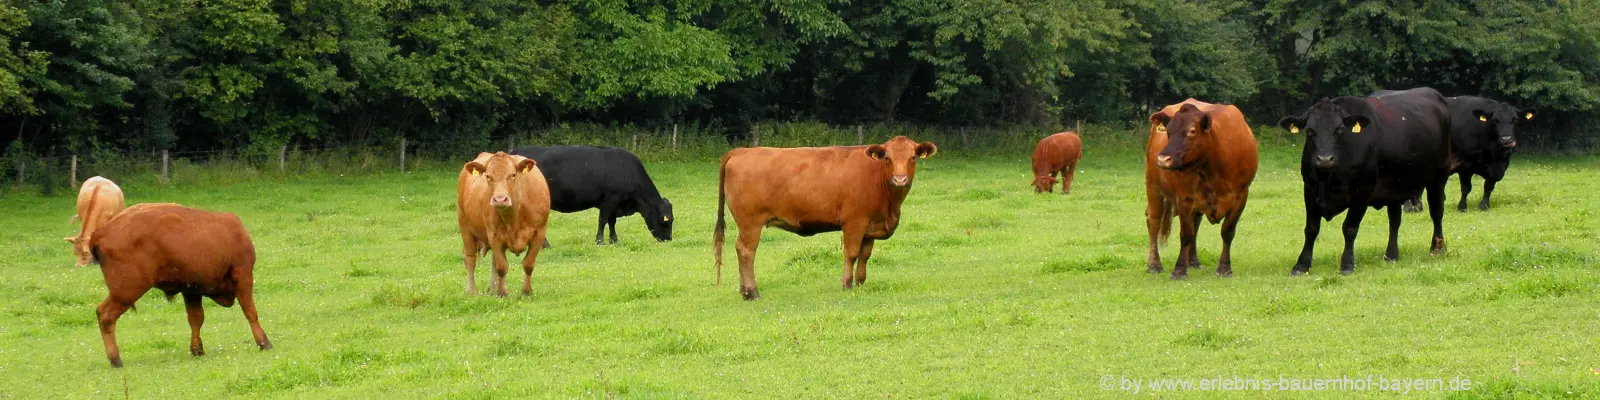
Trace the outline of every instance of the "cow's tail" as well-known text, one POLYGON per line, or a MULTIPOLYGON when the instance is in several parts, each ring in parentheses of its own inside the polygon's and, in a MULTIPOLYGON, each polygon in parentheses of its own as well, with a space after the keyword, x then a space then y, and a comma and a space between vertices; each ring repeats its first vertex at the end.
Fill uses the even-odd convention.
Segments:
POLYGON ((1157 215, 1153 216, 1158 219, 1154 222, 1156 225, 1156 237, 1158 247, 1165 245, 1170 235, 1173 217, 1175 216, 1175 205, 1172 201, 1162 200, 1157 215))
POLYGON ((725 187, 727 163, 728 158, 724 157, 719 167, 719 182, 718 187, 719 191, 717 216, 714 229, 713 240, 713 247, 715 262, 716 285, 720 287, 721 277, 721 270, 723 262, 723 249, 725 238, 725 218, 726 194, 725 187))
POLYGON ((101 265, 102 254, 101 250, 97 244, 95 244, 90 246, 90 253, 91 257, 90 262, 92 264, 101 265))

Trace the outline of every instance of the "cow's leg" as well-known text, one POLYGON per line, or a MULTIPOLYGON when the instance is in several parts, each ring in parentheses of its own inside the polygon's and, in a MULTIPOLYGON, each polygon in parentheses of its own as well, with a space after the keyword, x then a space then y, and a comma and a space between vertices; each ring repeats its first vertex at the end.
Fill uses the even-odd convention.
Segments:
MULTIPOLYGON (((1203 266, 1198 257, 1197 250, 1197 245, 1191 246, 1185 258, 1186 262, 1186 267, 1190 269, 1201 269, 1203 266)), ((1195 226, 1195 231, 1196 239, 1197 241, 1198 228, 1202 223, 1204 215, 1205 214, 1196 212, 1192 216, 1192 220, 1195 226)))
POLYGON ((604 235, 609 213, 609 204, 603 203, 599 208, 596 238, 595 241, 596 245, 604 245, 604 235))
POLYGON ((1484 184, 1484 191, 1479 206, 1480 211, 1488 211, 1490 207, 1490 198, 1496 186, 1498 179, 1493 179, 1486 177, 1484 184))
POLYGON ((202 302, 203 298, 201 295, 189 292, 182 293, 187 313, 188 321, 191 328, 191 343, 190 347, 191 355, 196 356, 204 356, 204 350, 200 332, 205 319, 202 302))
POLYGON ((1304 231, 1304 244, 1300 255, 1296 263, 1291 270, 1291 275, 1300 275, 1308 273, 1309 269, 1312 264, 1312 259, 1315 243, 1320 231, 1320 225, 1322 221, 1318 216, 1319 211, 1312 202, 1308 201, 1305 203, 1306 209, 1306 219, 1304 231))
POLYGON ((1459 212, 1465 212, 1467 208, 1467 198, 1472 189, 1471 184, 1472 174, 1465 171, 1463 171, 1457 174, 1460 181, 1461 197, 1457 208, 1459 212))
POLYGON ((466 290, 468 295, 476 293, 475 276, 475 267, 479 252, 479 245, 473 236, 464 233, 462 236, 463 242, 463 251, 466 274, 466 290))
POLYGON ((1402 220, 1402 208, 1390 206, 1388 210, 1389 238, 1384 257, 1386 261, 1394 262, 1399 260, 1398 242, 1397 241, 1398 233, 1402 220))
POLYGON ((736 247, 739 261, 740 285, 741 294, 745 300, 755 300, 760 298, 756 283, 753 266, 755 254, 759 244, 761 225, 747 226, 740 224, 736 247))
POLYGON ((1232 275, 1231 266, 1231 243, 1235 236, 1237 225, 1242 215, 1244 204, 1241 202, 1233 212, 1226 216, 1220 228, 1220 233, 1223 244, 1216 272, 1219 277, 1229 277, 1232 275))
POLYGON ((842 228, 842 238, 844 262, 841 282, 843 289, 850 289, 854 287, 853 269, 860 254, 862 244, 865 239, 865 223, 859 224, 851 224, 847 225, 842 228))
POLYGON ((1354 258, 1354 245, 1360 226, 1362 220, 1367 209, 1364 205, 1355 205, 1348 209, 1346 218, 1343 224, 1343 231, 1345 242, 1344 250, 1341 257, 1341 274, 1348 275, 1354 272, 1355 263, 1354 258))
POLYGON ((618 242, 617 234, 615 230, 615 226, 617 218, 617 216, 613 215, 607 220, 607 224, 609 227, 609 243, 614 244, 618 242))
POLYGON ((1161 236, 1161 231, 1170 226, 1170 216, 1166 214, 1167 206, 1156 191, 1147 189, 1147 228, 1149 241, 1147 261, 1147 273, 1160 273, 1164 270, 1159 255, 1161 236))
POLYGON ((1061 194, 1065 195, 1069 194, 1075 173, 1076 168, 1074 164, 1064 169, 1062 173, 1063 189, 1061 194))
MULTIPOLYGON (((521 292, 525 295, 531 295, 531 276, 534 270, 537 256, 541 250, 541 248, 530 246, 522 261, 522 266, 525 273, 525 281, 521 292)), ((547 229, 539 229, 535 234, 532 242, 542 241, 547 233, 547 229)))
POLYGON ((861 249, 857 259, 854 280, 856 286, 862 285, 866 279, 866 268, 868 260, 871 255, 874 243, 874 239, 866 238, 861 241, 861 249))
POLYGON ((1436 256, 1444 254, 1447 251, 1445 239, 1442 234, 1442 220, 1444 211, 1443 206, 1445 202, 1444 193, 1445 182, 1441 179, 1440 181, 1435 183, 1427 188, 1428 205, 1430 217, 1433 223, 1433 231, 1432 242, 1430 248, 1430 254, 1436 256))
POLYGON ((254 280, 252 274, 243 274, 243 276, 236 276, 236 289, 237 301, 251 329, 254 338, 260 350, 271 350, 273 346, 259 323, 258 313, 253 296, 253 284, 254 280))
POLYGON ((1179 215, 1180 225, 1180 249, 1177 264, 1176 262, 1171 275, 1171 279, 1182 279, 1187 277, 1187 269, 1192 266, 1198 266, 1197 256, 1195 254, 1195 246, 1197 227, 1199 221, 1198 214, 1194 213, 1183 213, 1179 215))
POLYGON ((504 246, 500 244, 496 244, 491 249, 493 260, 494 273, 493 282, 493 289, 497 296, 504 297, 508 294, 506 286, 506 277, 508 273, 509 264, 504 246))
MULTIPOLYGON (((116 323, 122 314, 128 309, 132 302, 126 299, 118 299, 113 289, 113 295, 109 296, 98 306, 97 311, 98 322, 104 344, 107 357, 113 367, 122 367, 122 363, 114 332, 116 323)), ((132 300, 137 300, 135 296, 132 300)))

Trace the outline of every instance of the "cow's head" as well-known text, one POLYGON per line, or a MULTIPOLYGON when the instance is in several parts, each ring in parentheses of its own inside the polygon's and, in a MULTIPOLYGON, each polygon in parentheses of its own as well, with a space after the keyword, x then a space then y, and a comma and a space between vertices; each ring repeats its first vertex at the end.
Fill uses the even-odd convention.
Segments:
POLYGON ((1203 157, 1215 141, 1211 116, 1192 104, 1183 104, 1174 116, 1169 116, 1163 112, 1151 114, 1150 119, 1158 134, 1164 133, 1167 137, 1167 144, 1156 156, 1157 167, 1170 170, 1180 170, 1190 168, 1204 161, 1203 157))
POLYGON ((1034 178, 1033 185, 1037 193, 1053 192, 1053 186, 1057 183, 1058 179, 1049 175, 1041 175, 1034 178))
POLYGON ((1531 120, 1537 111, 1533 108, 1519 109, 1508 104, 1496 103, 1494 107, 1471 109, 1473 116, 1480 123, 1491 125, 1489 131, 1495 141, 1503 148, 1510 149, 1515 147, 1517 143, 1514 133, 1514 127, 1516 122, 1531 120))
POLYGON ((670 201, 663 197, 658 201, 648 205, 641 214, 645 218, 647 226, 653 236, 659 241, 668 241, 672 240, 672 229, 675 219, 670 201))
POLYGON ((71 244, 76 258, 76 266, 81 267, 86 266, 94 262, 89 246, 89 238, 69 237, 65 237, 64 240, 71 244))
POLYGON ((536 164, 534 160, 519 156, 498 152, 486 157, 481 156, 463 167, 477 179, 482 179, 489 185, 491 192, 490 205, 498 210, 507 210, 514 206, 516 191, 512 190, 513 186, 521 174, 530 173, 538 173, 535 169, 536 164))
POLYGON ((888 165, 888 181, 892 188, 909 188, 914 178, 916 165, 916 159, 930 157, 938 151, 933 143, 925 141, 920 144, 904 136, 897 136, 882 144, 874 144, 866 147, 865 154, 873 159, 881 161, 888 165))
POLYGON ((1279 125, 1292 133, 1305 135, 1306 141, 1303 162, 1320 169, 1330 169, 1352 160, 1342 160, 1341 156, 1364 161, 1366 149, 1357 144, 1371 142, 1357 139, 1357 135, 1362 135, 1363 130, 1372 130, 1370 118, 1361 114, 1359 110, 1352 110, 1342 106, 1334 100, 1325 99, 1314 105, 1305 115, 1284 117, 1279 121, 1279 125))

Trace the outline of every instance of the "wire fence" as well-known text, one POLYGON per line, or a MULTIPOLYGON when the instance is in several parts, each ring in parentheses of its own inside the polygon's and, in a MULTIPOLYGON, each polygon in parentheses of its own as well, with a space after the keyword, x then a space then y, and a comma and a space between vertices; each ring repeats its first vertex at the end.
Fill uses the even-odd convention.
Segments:
POLYGON ((0 156, 0 192, 37 188, 43 195, 73 189, 90 176, 104 176, 114 180, 163 185, 213 184, 302 175, 342 175, 405 172, 418 170, 457 168, 480 151, 508 151, 522 146, 590 145, 626 148, 648 161, 685 160, 714 160, 732 148, 751 146, 793 147, 849 145, 881 143, 895 136, 908 136, 918 141, 933 141, 945 152, 1027 154, 1038 139, 1055 132, 1077 129, 1085 138, 1106 145, 1119 144, 1135 146, 1146 138, 1126 127, 1004 128, 947 127, 892 124, 837 126, 806 122, 755 123, 744 135, 729 135, 716 128, 706 129, 667 127, 649 130, 589 125, 556 126, 547 131, 508 135, 449 144, 411 141, 405 137, 378 143, 302 143, 273 146, 253 145, 243 149, 97 150, 74 154, 39 156, 18 151, 0 156))

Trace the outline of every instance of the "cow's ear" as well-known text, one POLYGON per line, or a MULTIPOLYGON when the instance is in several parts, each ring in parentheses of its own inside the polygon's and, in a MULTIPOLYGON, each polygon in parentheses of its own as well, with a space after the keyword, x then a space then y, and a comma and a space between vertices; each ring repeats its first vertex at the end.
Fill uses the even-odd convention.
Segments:
POLYGON ((486 169, 484 165, 477 161, 472 161, 464 165, 464 169, 465 169, 472 175, 476 176, 481 174, 486 169))
POLYGON ((1209 132, 1212 127, 1212 116, 1209 114, 1202 114, 1198 122, 1198 127, 1200 131, 1205 132, 1209 132))
POLYGON ((937 153, 937 148, 935 144, 929 141, 923 141, 916 148, 916 155, 920 158, 925 158, 933 156, 937 153))
POLYGON ((1371 120, 1365 116, 1361 115, 1352 115, 1344 117, 1344 123, 1349 129, 1351 133, 1359 134, 1366 129, 1370 129, 1371 120))
POLYGON ((76 237, 64 237, 63 239, 67 242, 74 244, 77 244, 78 238, 76 237))
POLYGON ((1525 108, 1518 111, 1521 115, 1523 120, 1532 120, 1537 112, 1536 108, 1525 108))
POLYGON ((1166 130, 1166 126, 1170 121, 1171 117, 1163 112, 1157 112, 1152 114, 1149 118, 1154 130, 1160 133, 1164 133, 1166 130))
POLYGON ((871 158, 877 160, 882 160, 886 158, 886 149, 881 145, 877 144, 873 144, 866 147, 865 154, 871 158))
POLYGON ((536 165, 536 161, 534 160, 519 156, 513 156, 513 160, 519 173, 526 173, 531 172, 536 165))
POLYGON ((1287 130, 1292 134, 1299 134, 1302 127, 1305 127, 1305 119, 1297 116, 1290 116, 1281 118, 1278 124, 1283 128, 1287 130))

